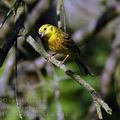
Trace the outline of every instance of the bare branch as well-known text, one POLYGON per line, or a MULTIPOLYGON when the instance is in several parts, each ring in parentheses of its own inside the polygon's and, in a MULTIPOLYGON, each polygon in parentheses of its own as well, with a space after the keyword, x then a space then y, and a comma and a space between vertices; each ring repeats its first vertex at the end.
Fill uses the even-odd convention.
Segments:
POLYGON ((103 95, 106 95, 107 94, 109 90, 109 86, 112 79, 112 76, 115 70, 119 60, 120 60, 120 33, 119 35, 120 31, 120 25, 119 23, 117 31, 116 36, 112 45, 112 50, 107 60, 105 67, 101 76, 101 91, 103 95))
POLYGON ((89 40, 99 33, 109 22, 113 20, 119 16, 120 16, 120 3, 119 3, 112 5, 108 7, 105 11, 105 12, 102 13, 100 17, 96 19, 91 21, 82 29, 77 30, 73 35, 72 38, 81 45, 88 40, 89 40))
POLYGON ((13 67, 14 69, 15 59, 15 48, 13 47, 10 51, 7 57, 6 62, 5 68, 1 77, 0 78, 0 96, 8 94, 6 92, 8 87, 7 84, 10 77, 12 73, 13 67))
POLYGON ((60 65, 60 61, 56 60, 53 56, 52 58, 48 56, 50 55, 48 54, 47 53, 41 46, 40 48, 40 45, 30 36, 27 37, 27 42, 40 54, 46 59, 50 62, 52 63, 61 69, 70 77, 85 88, 91 95, 94 101, 98 104, 96 110, 97 108, 97 111, 99 110, 99 112, 96 113, 99 113, 98 117, 100 117, 99 119, 101 119, 101 117, 100 108, 101 106, 104 110, 105 109, 106 112, 111 115, 112 114, 112 110, 111 109, 107 104, 107 103, 104 102, 99 95, 94 89, 91 85, 90 85, 78 75, 76 74, 71 70, 67 68, 64 64, 62 65, 60 65))

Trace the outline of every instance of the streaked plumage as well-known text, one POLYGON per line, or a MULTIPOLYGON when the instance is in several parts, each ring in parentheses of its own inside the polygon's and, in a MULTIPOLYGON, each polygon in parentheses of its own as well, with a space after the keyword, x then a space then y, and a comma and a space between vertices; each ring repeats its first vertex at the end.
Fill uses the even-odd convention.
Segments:
POLYGON ((78 47, 76 45, 74 41, 70 38, 68 34, 64 32, 60 29, 54 26, 49 24, 46 24, 42 26, 39 29, 39 33, 41 36, 42 37, 43 37, 49 49, 57 53, 59 53, 63 54, 67 56, 66 59, 68 56, 72 56, 79 67, 82 74, 83 75, 91 74, 88 69, 88 67, 84 64, 83 63, 81 60, 80 55, 80 51, 78 47))

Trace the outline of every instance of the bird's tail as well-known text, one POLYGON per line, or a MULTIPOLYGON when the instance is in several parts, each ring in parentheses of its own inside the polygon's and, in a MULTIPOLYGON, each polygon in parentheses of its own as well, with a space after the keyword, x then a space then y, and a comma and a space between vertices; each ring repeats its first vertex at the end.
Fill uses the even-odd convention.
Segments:
POLYGON ((93 76, 93 74, 90 70, 88 66, 81 61, 79 56, 75 58, 75 61, 78 66, 80 70, 81 74, 85 76, 88 75, 88 74, 93 76))

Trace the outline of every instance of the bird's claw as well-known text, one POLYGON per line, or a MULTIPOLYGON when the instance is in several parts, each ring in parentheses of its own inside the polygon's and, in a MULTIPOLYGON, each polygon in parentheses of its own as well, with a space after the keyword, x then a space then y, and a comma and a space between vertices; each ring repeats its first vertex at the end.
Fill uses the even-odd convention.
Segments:
POLYGON ((60 68, 64 63, 64 61, 60 61, 59 64, 60 68))
POLYGON ((49 54, 47 57, 47 59, 48 63, 51 58, 52 60, 52 56, 53 57, 57 54, 55 53, 51 53, 53 54, 49 54))
POLYGON ((53 53, 49 55, 49 59, 50 59, 56 55, 56 53, 53 53))

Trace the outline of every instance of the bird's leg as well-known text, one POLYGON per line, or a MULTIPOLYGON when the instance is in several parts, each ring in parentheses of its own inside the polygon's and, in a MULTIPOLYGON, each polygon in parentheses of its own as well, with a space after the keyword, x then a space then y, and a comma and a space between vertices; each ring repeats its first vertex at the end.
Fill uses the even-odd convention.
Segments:
POLYGON ((49 55, 49 59, 50 59, 56 55, 58 53, 52 53, 49 55))
POLYGON ((56 54, 55 52, 51 54, 51 57, 55 56, 57 53, 56 54))
POLYGON ((51 53, 50 55, 49 53, 48 60, 47 61, 57 54, 58 53, 51 53))
POLYGON ((67 54, 65 58, 60 62, 60 65, 62 65, 66 60, 69 56, 69 54, 67 54))

